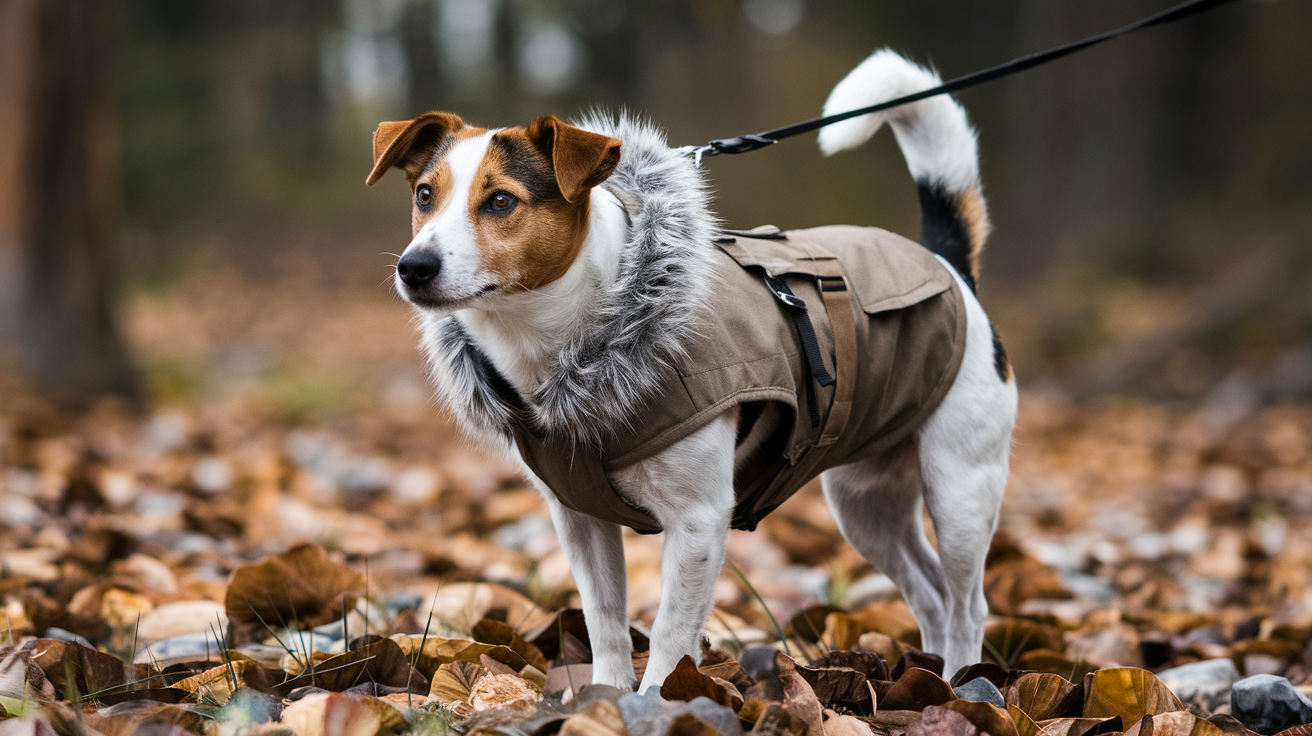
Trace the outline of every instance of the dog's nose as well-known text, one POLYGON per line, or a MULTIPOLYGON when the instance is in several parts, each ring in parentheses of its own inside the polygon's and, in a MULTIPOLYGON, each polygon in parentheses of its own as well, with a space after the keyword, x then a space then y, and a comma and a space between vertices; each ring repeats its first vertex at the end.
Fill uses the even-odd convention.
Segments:
POLYGON ((400 259, 397 265, 397 271, 402 281, 408 288, 415 289, 427 286, 436 278, 441 268, 441 257, 435 253, 421 251, 407 254, 400 259))

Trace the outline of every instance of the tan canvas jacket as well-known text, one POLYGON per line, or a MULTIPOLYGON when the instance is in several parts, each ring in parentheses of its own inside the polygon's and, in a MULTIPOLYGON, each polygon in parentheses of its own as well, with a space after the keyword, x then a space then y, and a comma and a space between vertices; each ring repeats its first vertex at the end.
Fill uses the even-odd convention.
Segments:
POLYGON ((654 456, 736 406, 741 410, 739 448, 751 455, 734 479, 736 502, 733 528, 748 529, 823 470, 881 453, 914 433, 938 406, 954 381, 965 351, 966 317, 961 291, 948 268, 919 244, 880 229, 842 226, 780 232, 762 229, 719 240, 715 285, 697 338, 632 422, 594 451, 553 442, 518 423, 514 439, 525 462, 569 508, 649 534, 661 529, 648 512, 618 495, 605 474, 654 456), (806 367, 791 309, 765 284, 765 273, 781 279, 806 305, 827 373, 837 379, 835 385, 820 387, 806 367), (813 384, 820 421, 813 427, 807 404, 806 381, 813 384))

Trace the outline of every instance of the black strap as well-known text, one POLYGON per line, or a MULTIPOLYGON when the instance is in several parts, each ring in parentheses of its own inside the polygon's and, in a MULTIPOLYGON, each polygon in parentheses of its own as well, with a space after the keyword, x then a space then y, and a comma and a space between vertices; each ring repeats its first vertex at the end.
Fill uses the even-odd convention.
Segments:
POLYGON ((1053 61, 1124 35, 1146 28, 1178 21, 1228 3, 1234 0, 1188 0, 1178 5, 1128 25, 1089 38, 1023 57, 951 80, 936 87, 867 107, 818 118, 755 134, 712 140, 703 146, 686 146, 682 148, 692 154, 700 166, 701 157, 722 154, 738 154, 756 150, 793 136, 812 131, 837 122, 907 104, 942 94, 948 94, 1012 75, 1053 61))
MULTIPOLYGON (((824 365, 816 335, 805 301, 795 295, 784 281, 765 273, 764 281, 773 294, 787 307, 796 328, 803 351, 804 369, 823 387, 834 385, 836 379, 828 373, 824 365)), ((815 388, 811 380, 806 380, 805 385, 809 413, 812 427, 818 427, 820 422, 819 408, 815 388)))

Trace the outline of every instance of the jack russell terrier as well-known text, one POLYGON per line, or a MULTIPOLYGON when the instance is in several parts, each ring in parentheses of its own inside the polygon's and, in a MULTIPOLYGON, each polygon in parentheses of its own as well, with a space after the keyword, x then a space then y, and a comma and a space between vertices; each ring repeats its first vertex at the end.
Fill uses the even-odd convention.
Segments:
MULTIPOLYGON (((817 474, 843 537, 896 583, 921 626, 923 649, 943 656, 947 675, 980 660, 987 605, 981 585, 1006 480, 1018 395, 1009 363, 974 292, 980 252, 990 229, 979 177, 976 136, 961 107, 945 95, 831 125, 818 138, 825 155, 856 147, 890 123, 918 189, 923 213, 920 244, 878 229, 835 226, 783 232, 767 227, 745 232, 719 230, 699 168, 648 122, 592 115, 572 125, 545 116, 524 127, 485 130, 441 111, 377 127, 370 186, 393 166, 402 169, 413 193, 412 238, 397 265, 396 288, 416 310, 437 394, 467 432, 485 447, 515 457, 545 500, 578 585, 593 653, 593 682, 644 691, 660 686, 684 654, 698 659, 730 528, 747 529, 817 474), (627 612, 622 526, 663 534, 661 599, 644 677, 636 683, 627 612), (926 540, 922 503, 935 525, 937 549, 926 540)), ((884 49, 864 61, 832 91, 824 114, 863 107, 939 85, 938 76, 884 49)))

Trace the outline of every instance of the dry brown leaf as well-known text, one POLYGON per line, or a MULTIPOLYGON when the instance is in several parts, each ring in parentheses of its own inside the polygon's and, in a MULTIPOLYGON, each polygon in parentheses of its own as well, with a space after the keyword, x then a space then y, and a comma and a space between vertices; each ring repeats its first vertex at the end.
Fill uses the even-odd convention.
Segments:
POLYGON ((1181 711, 1158 714, 1153 716, 1153 736, 1221 736, 1224 732, 1215 725, 1188 712, 1181 711))
POLYGON ((890 601, 878 601, 868 604, 860 610, 849 614, 854 623, 869 632, 879 632, 916 647, 920 646, 921 640, 919 627, 908 605, 901 599, 890 601))
POLYGON ((275 626, 296 623, 304 629, 338 620, 342 611, 354 607, 354 593, 364 587, 363 577, 351 569, 333 562, 322 547, 312 544, 302 544, 282 553, 271 555, 256 563, 240 567, 234 571, 225 596, 225 609, 231 622, 253 626, 275 626))
POLYGON ((950 685, 940 677, 932 672, 919 668, 911 668, 904 673, 880 699, 876 706, 881 710, 906 710, 921 711, 930 706, 937 706, 957 699, 950 685))
POLYGON ((538 647, 528 642, 511 626, 503 622, 485 618, 479 621, 473 628, 471 633, 475 641, 487 644, 505 646, 521 656, 531 665, 540 670, 546 671, 547 665, 547 659, 538 647))
POLYGON ((935 706, 929 706, 924 709, 923 717, 911 725, 906 732, 907 736, 980 736, 979 730, 962 714, 952 710, 935 706))
POLYGON ((541 694, 519 675, 489 674, 477 679, 472 688, 468 701, 475 711, 483 711, 512 706, 518 703, 535 703, 541 699, 541 694))
POLYGON ((832 711, 826 711, 826 719, 823 724, 824 736, 874 736, 871 726, 862 721, 849 715, 841 715, 832 711))
POLYGON ((822 734, 822 708, 810 686, 797 672, 795 661, 781 652, 775 654, 776 667, 783 686, 784 697, 783 704, 784 709, 797 720, 805 724, 808 731, 812 734, 822 734))
POLYGON ((791 715, 780 703, 769 703, 756 721, 755 725, 750 733, 755 736, 804 736, 807 732, 807 724, 791 715))
POLYGON ((460 661, 479 663, 481 656, 486 655, 517 672, 529 664, 522 656, 505 646, 492 645, 465 639, 444 639, 429 637, 426 641, 420 636, 398 636, 390 639, 397 644, 406 659, 414 662, 419 672, 430 675, 441 665, 449 662, 460 661))
POLYGON ((558 736, 626 736, 626 729, 618 707, 614 703, 604 700, 599 700, 584 711, 571 716, 563 722, 558 736))
POLYGON ((1122 728, 1122 723, 1119 717, 1105 718, 1081 718, 1065 718, 1051 719, 1038 722, 1041 736, 1083 736, 1090 734, 1121 732, 1122 728))
POLYGON ((859 708, 864 712, 869 712, 872 698, 871 691, 867 684, 869 678, 864 673, 848 667, 821 667, 813 668, 796 665, 796 672, 807 681, 821 704, 826 706, 838 704, 848 707, 859 708))
POLYGON ((1008 711, 996 707, 988 703, 975 701, 955 700, 943 704, 939 707, 957 712, 966 717, 976 728, 993 736, 1018 736, 1017 726, 1008 711))
POLYGON ((1013 702, 1028 716, 1036 722, 1050 719, 1068 717, 1078 717, 1082 711, 1082 688, 1068 681, 1063 677, 1049 673, 1034 672, 1022 675, 1008 690, 1008 701, 1013 702))
POLYGON ((459 701, 468 701, 474 685, 487 672, 480 665, 468 662, 452 662, 441 665, 433 675, 430 687, 430 697, 446 705, 459 701))
POLYGON ((73 643, 49 639, 39 639, 34 642, 31 657, 53 686, 58 697, 65 697, 70 687, 82 695, 103 691, 123 685, 128 679, 127 665, 116 657, 73 643))
POLYGON ((312 685, 332 691, 339 692, 364 682, 395 687, 415 687, 422 691, 427 689, 427 677, 411 667, 407 658, 394 640, 375 637, 373 641, 344 654, 336 655, 315 664, 313 671, 307 671, 278 685, 276 690, 284 695, 295 688, 312 685))
POLYGON ((214 601, 204 600, 191 600, 166 603, 144 613, 135 629, 135 634, 141 643, 150 643, 182 635, 198 633, 207 633, 213 630, 223 631, 227 629, 228 618, 224 605, 214 601))
POLYGON ((1018 659, 1014 666, 1018 669, 1054 674, 1074 682, 1080 682, 1086 674, 1095 670, 1094 666, 1086 662, 1078 662, 1068 657, 1063 653, 1045 649, 1039 649, 1023 653, 1018 659))
POLYGON ((1167 687, 1150 672, 1140 669, 1127 667, 1101 670, 1086 676, 1083 716, 1094 718, 1121 717, 1122 723, 1135 724, 1144 716, 1185 710, 1185 706, 1167 687))
POLYGON ((251 660, 240 660, 213 668, 175 683, 172 687, 190 692, 198 702, 212 701, 221 704, 226 704, 238 687, 247 687, 261 691, 271 691, 273 687, 271 674, 261 666, 251 660))
POLYGON ((368 696, 339 693, 314 693, 292 703, 285 708, 281 715, 281 722, 298 736, 385 736, 393 733, 404 724, 404 718, 397 709, 378 699, 368 696))
POLYGON ((690 656, 684 655, 676 665, 675 669, 668 675, 660 690, 661 696, 668 700, 689 701, 700 696, 706 697, 721 705, 729 707, 736 712, 743 706, 743 696, 730 682, 701 673, 690 656))
POLYGON ((1014 703, 1007 703, 1007 711, 1011 717, 1017 731, 1018 736, 1039 736, 1040 732, 1040 728, 1035 721, 1028 716, 1023 710, 1014 703))

